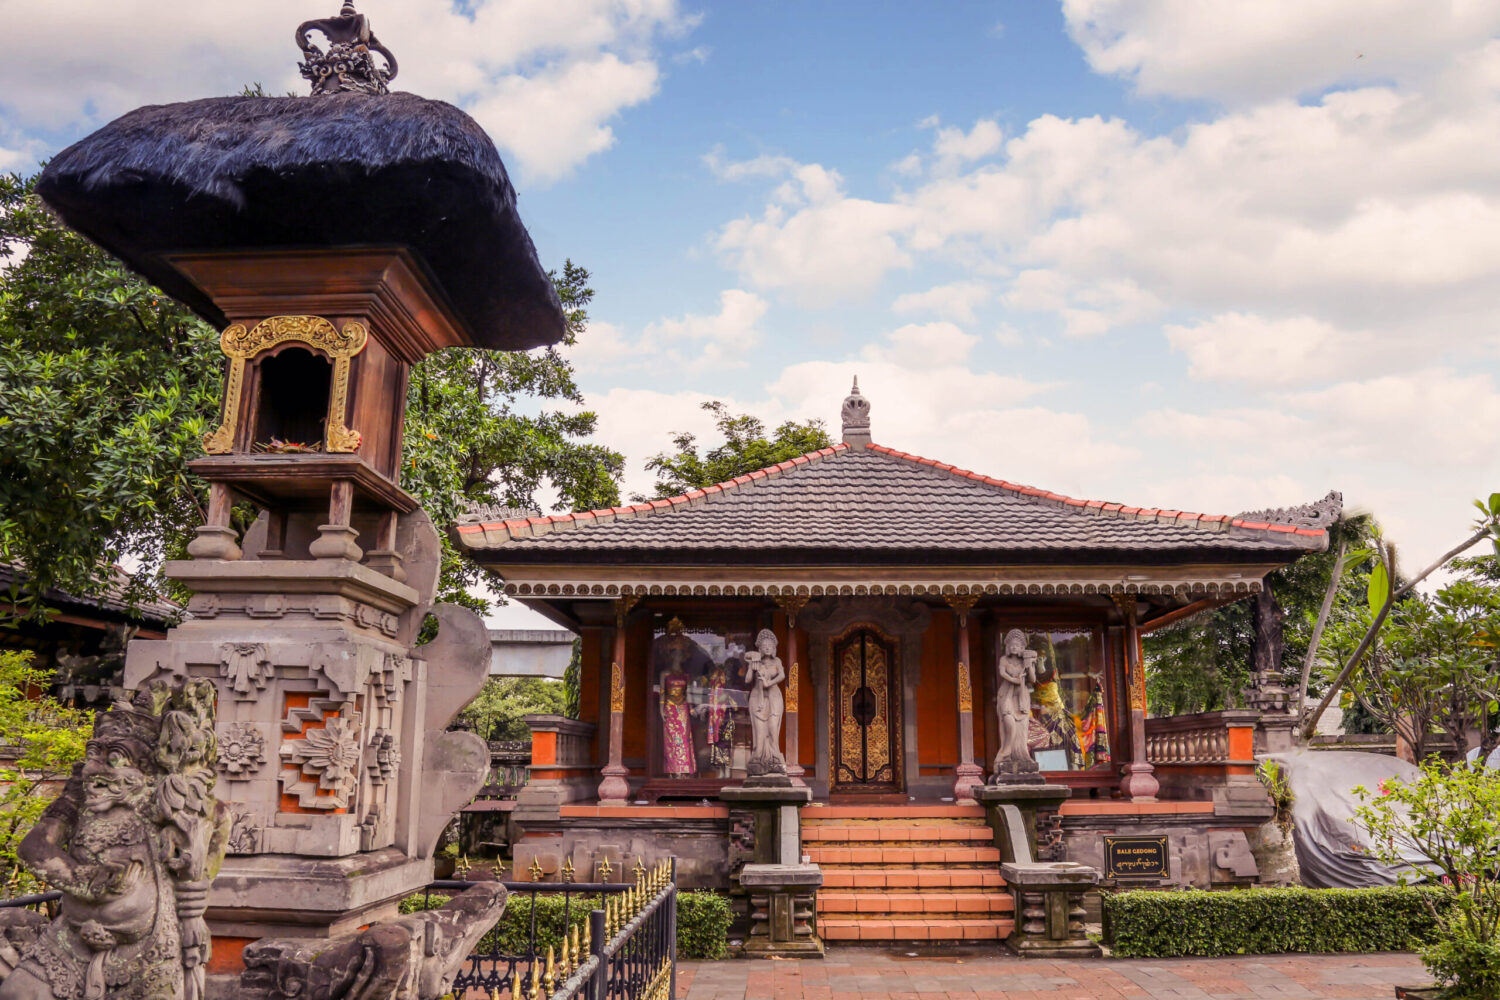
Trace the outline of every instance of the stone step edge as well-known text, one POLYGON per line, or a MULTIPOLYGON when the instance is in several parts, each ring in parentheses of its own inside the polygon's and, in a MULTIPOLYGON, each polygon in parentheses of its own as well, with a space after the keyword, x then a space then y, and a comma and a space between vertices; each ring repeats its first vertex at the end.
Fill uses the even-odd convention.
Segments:
POLYGON ((864 806, 847 806, 833 805, 809 806, 802 811, 804 822, 826 819, 873 819, 877 820, 889 818, 985 818, 985 809, 981 806, 959 806, 949 805, 864 806))
POLYGON ((825 892, 817 894, 817 913, 835 915, 840 919, 872 917, 878 915, 951 915, 957 918, 975 918, 1013 912, 1013 899, 1009 893, 963 893, 857 892, 825 892))
POLYGON ((817 922, 819 935, 827 941, 919 941, 1002 940, 1010 934, 1014 926, 1012 919, 940 920, 862 920, 821 918, 817 922))

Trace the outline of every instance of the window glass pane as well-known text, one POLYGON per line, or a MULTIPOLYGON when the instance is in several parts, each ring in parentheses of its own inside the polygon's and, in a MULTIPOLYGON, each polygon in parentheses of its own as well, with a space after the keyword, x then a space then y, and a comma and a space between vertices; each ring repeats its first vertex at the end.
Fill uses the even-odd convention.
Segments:
POLYGON ((751 740, 748 710, 748 684, 743 656, 754 637, 749 628, 688 624, 674 618, 654 633, 652 649, 651 723, 658 728, 652 775, 667 778, 744 778, 751 740))
POLYGON ((1088 630, 1027 630, 1028 648, 1038 653, 1036 685, 1033 692, 1028 744, 1042 771, 1082 770, 1110 764, 1111 756, 1103 675, 1094 669, 1093 632, 1088 630))

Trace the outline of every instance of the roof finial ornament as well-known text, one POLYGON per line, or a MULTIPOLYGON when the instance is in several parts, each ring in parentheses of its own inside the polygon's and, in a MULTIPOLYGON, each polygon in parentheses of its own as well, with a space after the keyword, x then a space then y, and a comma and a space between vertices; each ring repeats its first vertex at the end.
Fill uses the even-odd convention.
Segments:
POLYGON ((313 96, 352 92, 371 94, 386 94, 388 82, 396 77, 398 69, 396 58, 376 38, 365 16, 357 13, 352 0, 344 0, 339 14, 334 17, 306 21, 297 28, 294 38, 304 54, 304 61, 298 65, 301 75, 311 82, 313 96), (326 53, 308 40, 307 33, 312 30, 321 31, 330 45, 326 53), (382 54, 387 65, 383 69, 374 59, 373 53, 382 54))
POLYGON ((860 448, 871 443, 870 416, 870 403, 860 392, 856 375, 850 394, 844 399, 842 407, 842 438, 844 443, 856 448, 860 448))

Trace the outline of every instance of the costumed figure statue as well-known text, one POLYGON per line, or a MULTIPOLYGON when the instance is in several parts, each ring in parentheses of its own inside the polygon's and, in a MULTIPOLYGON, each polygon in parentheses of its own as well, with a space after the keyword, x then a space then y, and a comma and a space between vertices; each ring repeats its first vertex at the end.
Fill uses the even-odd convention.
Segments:
POLYGON ((1039 709, 1038 717, 1031 718, 1028 743, 1028 750, 1061 749, 1065 752, 1070 769, 1081 768, 1081 752, 1076 724, 1063 701, 1055 665, 1050 673, 1040 675, 1033 693, 1033 698, 1039 709))
POLYGON ((713 664, 702 679, 708 693, 706 701, 695 710, 704 718, 706 742, 708 746, 709 765, 715 769, 720 777, 727 777, 732 764, 735 700, 728 683, 728 672, 724 664, 713 664))
POLYGON ((203 917, 210 883, 223 859, 230 830, 230 810, 212 795, 216 777, 215 690, 212 682, 189 680, 172 690, 160 682, 139 693, 132 703, 98 714, 83 762, 21 843, 18 854, 31 873, 63 893, 58 919, 29 928, 9 927, 5 936, 12 944, 29 937, 18 950, 19 962, 0 985, 0 1000, 202 1000, 211 939, 203 917))
POLYGON ((659 706, 662 724, 664 766, 666 775, 676 778, 691 776, 696 772, 694 740, 691 723, 691 710, 687 695, 690 679, 683 666, 692 642, 687 636, 677 633, 666 637, 665 650, 668 661, 668 672, 661 676, 659 706))
POLYGON ((779 747, 784 705, 783 696, 779 686, 786 676, 782 662, 777 655, 778 641, 772 629, 761 629, 755 640, 755 650, 744 655, 744 678, 751 683, 748 705, 751 722, 753 747, 747 770, 751 776, 786 775, 786 761, 779 747))
POLYGON ((1023 780, 1037 780, 1038 766, 1032 757, 1028 745, 1028 735, 1030 722, 1031 686, 1036 684, 1039 654, 1027 648, 1027 636, 1019 629, 1010 629, 997 644, 997 708, 1000 744, 994 763, 994 779, 997 784, 1023 776, 1023 780))

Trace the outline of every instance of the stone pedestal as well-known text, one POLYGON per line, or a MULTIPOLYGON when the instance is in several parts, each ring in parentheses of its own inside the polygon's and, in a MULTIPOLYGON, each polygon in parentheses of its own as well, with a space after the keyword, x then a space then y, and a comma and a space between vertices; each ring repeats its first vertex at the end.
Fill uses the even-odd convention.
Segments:
POLYGON ((1047 958, 1081 958, 1098 956, 1102 950, 1085 935, 1084 896, 1099 882, 1099 870, 1071 862, 1050 862, 1046 863, 1003 863, 1001 873, 1014 897, 1014 929, 1006 943, 1022 957, 1047 958))
POLYGON ((974 790, 974 798, 986 807, 986 819, 994 833, 996 846, 1001 850, 1002 862, 1031 863, 1039 860, 1038 837, 1038 813, 1054 813, 1071 792, 1066 786, 1037 783, 989 785, 974 790))
POLYGON ((824 957, 824 946, 816 932, 816 890, 822 883, 821 869, 815 864, 748 864, 741 870, 739 881, 749 897, 750 933, 743 952, 749 957, 824 957))
POLYGON ((265 935, 331 937, 395 915, 395 903, 431 880, 433 851, 447 822, 480 789, 488 770, 488 748, 475 734, 445 731, 452 718, 477 692, 487 675, 490 642, 483 621, 464 607, 430 604, 437 582, 439 540, 425 512, 401 515, 394 539, 406 583, 349 559, 313 557, 319 537, 316 512, 292 512, 272 544, 265 517, 244 536, 241 559, 198 559, 167 563, 166 573, 192 590, 187 619, 164 639, 130 643, 124 677, 127 689, 182 677, 210 679, 217 688, 218 793, 234 816, 227 857, 209 893, 207 920, 217 942, 212 971, 236 973, 240 946, 265 935), (438 633, 430 643, 415 644, 427 614, 437 618, 438 633))
POLYGON ((816 890, 823 880, 818 865, 801 863, 800 810, 812 800, 811 788, 792 785, 790 779, 783 775, 748 779, 743 786, 724 788, 719 797, 731 808, 731 826, 736 812, 745 814, 740 823, 751 831, 748 859, 735 877, 749 902, 750 936, 746 953, 767 957, 777 955, 821 958, 824 948, 816 932, 816 890))

